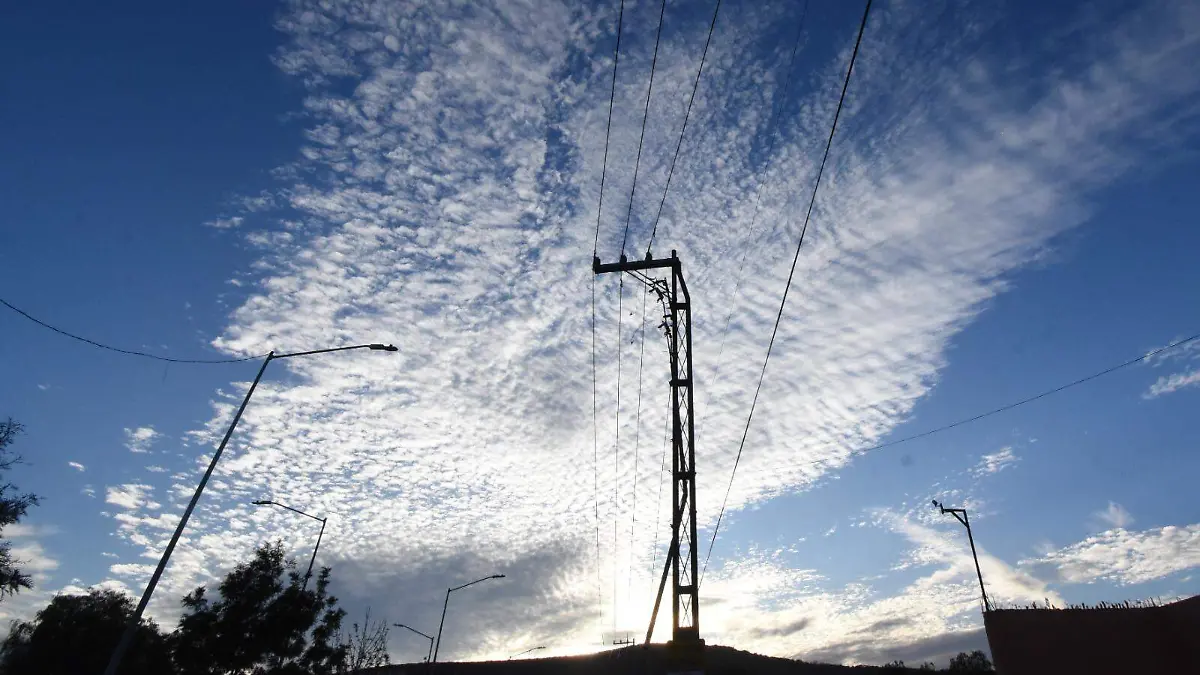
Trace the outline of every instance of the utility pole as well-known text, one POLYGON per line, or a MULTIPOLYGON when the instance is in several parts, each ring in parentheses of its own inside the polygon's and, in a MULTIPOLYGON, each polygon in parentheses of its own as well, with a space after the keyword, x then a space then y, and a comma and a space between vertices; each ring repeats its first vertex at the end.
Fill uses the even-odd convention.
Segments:
POLYGON ((623 254, 617 263, 602 264, 598 257, 593 259, 594 274, 629 273, 658 294, 666 309, 663 326, 667 339, 670 357, 670 380, 672 407, 672 536, 646 639, 650 641, 668 576, 672 579, 672 642, 681 647, 703 646, 699 631, 695 453, 694 436, 694 413, 690 297, 677 253, 673 249, 670 258, 654 259, 649 255, 642 261, 629 261, 623 254), (654 270, 670 270, 670 280, 652 278, 645 273, 654 270))

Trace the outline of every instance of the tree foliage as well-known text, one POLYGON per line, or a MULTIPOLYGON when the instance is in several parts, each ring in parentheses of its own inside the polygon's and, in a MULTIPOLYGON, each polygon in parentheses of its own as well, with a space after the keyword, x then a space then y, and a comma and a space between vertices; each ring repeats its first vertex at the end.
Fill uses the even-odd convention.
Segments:
MULTIPOLYGON (((14 484, 5 480, 5 476, 12 467, 21 461, 21 457, 11 451, 10 446, 23 429, 21 424, 10 418, 0 422, 0 537, 4 528, 17 522, 24 517, 28 508, 38 503, 38 497, 30 493, 20 493, 14 484)), ((33 587, 31 577, 20 570, 20 561, 14 559, 11 552, 11 542, 0 539, 0 600, 21 590, 33 587)))
POLYGON ((948 670, 952 672, 965 673, 989 673, 994 672, 992 664, 983 651, 977 650, 969 653, 960 653, 951 659, 948 670))
MULTIPOLYGON (((58 595, 29 622, 14 622, 9 635, 0 648, 0 664, 5 675, 74 675, 82 673, 102 673, 134 610, 134 604, 128 596, 112 590, 93 589, 84 595, 58 595)), ((170 675, 173 671, 168 642, 153 622, 143 620, 122 666, 122 675, 170 675)))
POLYGON ((332 675, 343 664, 347 648, 338 641, 344 611, 338 608, 336 598, 328 594, 330 568, 323 568, 318 576, 315 590, 305 590, 295 562, 285 558, 282 544, 278 542, 258 547, 252 560, 237 565, 218 586, 219 599, 209 601, 205 587, 199 587, 183 599, 185 613, 172 637, 176 667, 181 675, 219 675, 229 673, 260 675, 332 675))

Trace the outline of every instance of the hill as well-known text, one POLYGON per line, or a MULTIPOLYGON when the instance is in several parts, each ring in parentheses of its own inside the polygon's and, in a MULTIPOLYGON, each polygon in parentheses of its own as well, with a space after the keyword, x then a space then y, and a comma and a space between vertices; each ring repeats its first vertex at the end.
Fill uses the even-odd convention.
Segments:
MULTIPOLYGON (((434 672, 438 675, 611 675, 615 673, 634 675, 666 673, 668 653, 665 645, 657 645, 635 646, 588 655, 507 661, 451 662, 435 664, 434 672)), ((705 675, 853 675, 906 672, 893 668, 806 663, 801 661, 764 656, 722 646, 707 646, 705 650, 705 675)), ((387 666, 363 671, 363 675, 426 675, 430 672, 426 663, 387 666)))

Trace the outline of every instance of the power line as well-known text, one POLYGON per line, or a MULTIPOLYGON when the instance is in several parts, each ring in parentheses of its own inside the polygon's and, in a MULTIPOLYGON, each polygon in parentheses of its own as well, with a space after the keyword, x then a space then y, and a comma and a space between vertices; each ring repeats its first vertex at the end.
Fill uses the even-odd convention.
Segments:
POLYGON ((631 521, 629 562, 627 592, 627 605, 631 605, 631 598, 634 551, 634 536, 636 528, 638 477, 638 470, 640 454, 640 418, 642 407, 643 374, 645 335, 645 323, 647 300, 649 290, 648 286, 643 286, 643 292, 642 315, 640 333, 637 408, 635 427, 635 460, 633 474, 633 483, 631 505, 631 521))
MULTIPOLYGON (((741 284, 745 277, 746 265, 749 249, 748 245, 744 250, 738 266, 729 311, 726 318, 715 361, 714 371, 709 383, 704 412, 698 425, 702 428, 710 410, 711 402, 715 385, 719 378, 721 367, 721 361, 736 305, 736 301, 741 284)), ((778 138, 778 121, 789 95, 796 60, 804 30, 809 4, 806 0, 801 15, 780 99, 775 109, 769 126, 772 130, 764 156, 769 160, 774 151, 775 144, 778 138)), ((760 210, 765 181, 760 181, 756 192, 754 208, 746 239, 747 243, 752 239, 760 210)))
POLYGON ((61 335, 102 349, 118 353, 142 357, 164 362, 184 364, 224 364, 235 363, 264 358, 268 355, 263 354, 237 358, 221 359, 184 359, 168 357, 135 350, 128 350, 115 347, 72 333, 49 324, 35 317, 0 298, 0 303, 9 309, 34 323, 61 335))
POLYGON ((612 113, 614 107, 621 38, 623 22, 623 16, 624 0, 621 0, 619 11, 611 88, 610 93, 610 101, 607 121, 600 187, 595 237, 594 239, 593 258, 595 258, 598 251, 598 247, 604 188, 606 177, 607 160, 611 130, 612 113))
MULTIPOLYGON (((596 358, 596 279, 593 273, 591 280, 591 364, 593 387, 593 442, 594 496, 595 558, 598 621, 603 630, 603 615, 602 583, 600 566, 599 495, 599 465, 598 396, 596 358)), ((594 260, 598 251, 603 196, 615 93, 623 19, 624 0, 620 0, 611 89, 599 194, 596 227, 593 252, 594 260)))
MULTIPOLYGON (((851 451, 850 456, 857 456, 927 437, 981 420, 1016 408, 1066 390, 1089 382, 1136 364, 1144 362, 1153 357, 1192 342, 1200 340, 1200 332, 1089 375, 1038 393, 1011 403, 922 432, 865 448, 851 451)), ((804 465, 818 465, 826 462, 826 460, 817 460, 804 465)), ((711 556, 712 547, 711 542, 707 555, 711 556)), ((709 558, 706 557, 705 569, 709 558)))
POLYGON ((674 155, 670 165, 662 198, 656 215, 647 249, 647 257, 649 257, 655 237, 673 174, 680 152, 690 113, 693 106, 708 50, 710 45, 722 0, 717 0, 715 6, 708 33, 691 93, 674 155))
POLYGON ((628 237, 636 188, 638 173, 647 123, 656 67, 657 58, 665 13, 666 0, 662 0, 660 7, 660 14, 652 60, 643 118, 636 157, 626 222, 622 241, 621 254, 624 255, 628 237))
POLYGON ((657 549, 659 540, 658 535, 660 528, 658 525, 658 517, 661 513, 662 488, 666 477, 665 461, 667 454, 668 440, 671 436, 670 429, 670 425, 672 414, 671 400, 669 396, 666 414, 664 417, 664 422, 662 456, 660 470, 660 480, 656 505, 655 540, 652 551, 651 575, 652 579, 657 567, 657 549))
POLYGON ((827 140, 826 147, 815 179, 811 197, 787 280, 758 381, 727 489, 717 520, 701 574, 701 581, 706 570, 720 527, 750 426, 784 310, 794 275, 799 255, 811 217, 822 176, 830 153, 838 122, 866 26, 873 0, 867 0, 853 51, 851 55, 838 103, 827 140))
POLYGON ((617 360, 618 370, 616 388, 615 425, 614 458, 613 523, 613 542, 612 557, 613 575, 612 579, 613 597, 613 605, 612 618, 614 635, 617 629, 617 598, 618 578, 617 574, 618 556, 618 544, 619 486, 620 417, 623 341, 622 333, 623 319, 623 291, 624 275, 619 280, 617 360))
MULTIPOLYGON (((923 438, 986 418, 1024 405, 1102 377, 1186 344, 1200 339, 1200 333, 1191 336, 1087 376, 1014 402, 923 432, 866 448, 852 451, 851 455, 859 455, 923 438)), ((809 464, 822 463, 818 461, 809 464)))

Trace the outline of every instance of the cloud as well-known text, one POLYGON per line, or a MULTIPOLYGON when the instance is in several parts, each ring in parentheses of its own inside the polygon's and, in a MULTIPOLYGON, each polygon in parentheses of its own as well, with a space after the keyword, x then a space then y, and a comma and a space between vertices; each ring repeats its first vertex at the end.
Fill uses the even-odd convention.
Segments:
POLYGON ((1112 528, 1124 529, 1133 524, 1134 519, 1130 513, 1122 506, 1114 502, 1110 501, 1107 508, 1101 511, 1095 512, 1094 516, 1112 528))
POLYGON ((82 464, 74 461, 69 461, 68 464, 69 467, 75 469, 80 472, 86 471, 86 467, 82 464))
POLYGON ((17 522, 9 524, 3 528, 3 533, 5 537, 10 539, 52 535, 60 533, 60 529, 54 525, 32 525, 17 522))
POLYGON ((124 429, 126 440, 126 446, 129 451, 135 453, 145 453, 149 452, 151 445, 162 436, 151 426, 145 426, 132 429, 128 428, 124 429))
MULTIPOLYGON (((348 570, 338 596, 379 602, 442 587, 445 580, 528 562, 542 577, 506 588, 530 592, 516 617, 506 607, 465 616, 449 647, 457 658, 486 656, 515 634, 552 637, 567 648, 595 647, 602 626, 643 624, 655 584, 669 507, 658 497, 666 403, 666 357, 653 318, 642 328, 637 287, 596 279, 599 454, 593 450, 590 319, 592 252, 609 95, 614 19, 610 8, 555 2, 441 5, 293 1, 282 8, 277 66, 307 86, 302 112, 309 125, 295 162, 277 173, 288 185, 276 194, 289 220, 241 232, 258 256, 247 272, 244 297, 213 345, 231 355, 387 340, 402 347, 399 353, 349 352, 273 363, 173 559, 152 613, 172 613, 177 593, 224 570, 264 539, 282 537, 295 551, 310 550, 311 536, 290 514, 249 510, 245 501, 276 493, 304 511, 332 515, 321 555, 348 570), (630 343, 646 338, 643 372, 630 343)), ((1046 40, 1014 59, 989 17, 948 17, 904 5, 882 7, 869 29, 729 505, 730 513, 810 486, 852 462, 852 449, 873 445, 910 417, 950 361, 949 344, 1059 235, 1086 220, 1092 194, 1136 167, 1146 175, 1194 133, 1163 118, 1188 111, 1197 51, 1197 8, 1184 4, 1144 7, 1084 39, 1046 40)), ((837 33, 838 50, 814 55, 778 128, 769 123, 790 45, 774 41, 791 8, 779 6, 723 16, 658 226, 655 251, 679 250, 694 300, 697 401, 705 447, 698 494, 723 495, 798 234, 797 202, 811 186, 851 45, 850 27, 837 33), (762 152, 770 136, 778 137, 773 157, 762 152)), ((717 628, 774 653, 838 644, 848 630, 891 620, 888 645, 954 632, 975 601, 961 536, 915 524, 899 531, 951 560, 894 596, 872 598, 865 586, 801 593, 810 580, 743 560, 717 558, 729 576, 712 580, 711 597, 743 612, 717 621, 717 628), (789 636, 756 636, 764 597, 787 606, 770 615, 771 625, 811 624, 789 636), (779 577, 796 585, 795 598, 749 594, 734 583, 779 577), (936 622, 916 621, 936 608, 936 622)), ((626 252, 639 256, 648 244, 707 27, 706 17, 681 14, 663 39, 626 252)), ((606 261, 620 255, 652 45, 643 34, 622 52, 598 250, 606 261)), ((117 533, 145 554, 160 549, 171 530, 156 515, 119 513, 117 533)), ((1043 598, 1044 585, 986 554, 980 562, 999 596, 1043 598)), ((209 421, 193 439, 219 436, 248 383, 236 381, 216 394, 209 421)), ((193 479, 158 473, 143 480, 174 506, 186 499, 193 479)), ((704 496, 699 503, 701 528, 712 527, 720 501, 704 496)), ((112 568, 132 584, 145 571, 135 564, 112 568)), ((123 509, 146 497, 121 493, 123 509)))
POLYGON ((82 495, 92 498, 95 498, 96 494, 95 489, 90 484, 82 486, 84 487, 80 490, 82 495))
POLYGON ((1013 453, 1011 447, 1006 447, 994 453, 983 455, 978 465, 971 472, 978 477, 997 473, 1019 461, 1019 457, 1013 453))
MULTIPOLYGON (((1153 399, 1200 383, 1200 367, 1160 376, 1156 380, 1142 396, 1146 399, 1153 399)), ((1168 364, 1191 363, 1200 358, 1200 341, 1191 341, 1146 358, 1145 361, 1153 367, 1158 368, 1168 364)), ((1171 344, 1180 341, 1176 339, 1171 344)))
POLYGON ((983 628, 975 629, 949 631, 903 643, 879 642, 868 634, 848 636, 825 647, 798 655, 801 659, 819 662, 884 664, 899 660, 904 661, 914 668, 927 660, 944 668, 953 656, 963 652, 982 651, 990 655, 990 646, 983 628))
POLYGON ((139 509, 148 504, 147 496, 153 490, 152 486, 144 484, 127 484, 118 486, 109 486, 106 491, 106 502, 124 509, 133 510, 139 509))
POLYGON ((1200 383, 1200 369, 1172 374, 1168 376, 1160 376, 1143 396, 1147 399, 1151 399, 1183 389, 1200 383))
POLYGON ((1181 527, 1169 526, 1133 532, 1123 529, 1112 529, 1066 547, 1051 552, 1039 558, 1023 561, 1019 564, 1035 570, 1044 570, 1054 573, 1059 581, 1066 583, 1092 583, 1103 580, 1123 585, 1139 584, 1162 578, 1200 565, 1200 523, 1181 527))
MULTIPOLYGON (((231 229, 239 227, 244 222, 244 218, 240 216, 233 216, 235 217, 213 219, 204 223, 205 226, 217 229, 231 229)), ((252 207, 256 204, 252 201, 246 204, 247 209, 252 207)))

